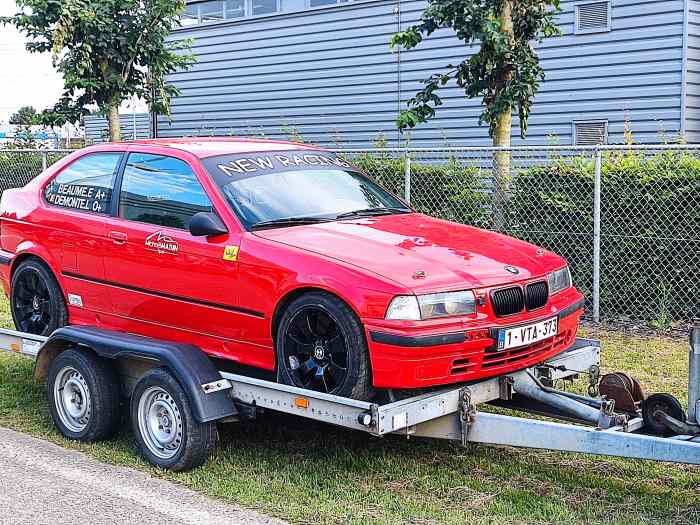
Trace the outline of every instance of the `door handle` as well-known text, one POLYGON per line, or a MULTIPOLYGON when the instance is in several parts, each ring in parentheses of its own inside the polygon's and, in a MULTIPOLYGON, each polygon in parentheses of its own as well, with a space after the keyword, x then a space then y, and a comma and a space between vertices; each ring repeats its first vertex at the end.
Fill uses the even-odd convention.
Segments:
POLYGON ((115 231, 111 231, 108 233, 108 237, 116 244, 124 244, 126 243, 128 238, 126 233, 115 231))

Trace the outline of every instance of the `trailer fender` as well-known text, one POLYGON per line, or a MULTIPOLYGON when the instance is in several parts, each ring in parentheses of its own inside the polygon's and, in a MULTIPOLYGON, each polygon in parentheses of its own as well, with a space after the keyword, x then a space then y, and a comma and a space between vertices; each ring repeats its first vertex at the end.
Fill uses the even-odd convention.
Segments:
POLYGON ((86 348, 93 351, 101 357, 114 360, 122 358, 144 360, 158 363, 171 371, 185 390, 192 407, 195 419, 201 423, 237 415, 238 411, 228 391, 224 389, 210 389, 206 393, 203 386, 223 380, 213 363, 201 349, 193 345, 169 342, 90 326, 68 326, 55 330, 41 348, 37 356, 34 374, 37 380, 45 380, 51 363, 56 356, 68 348, 86 348))

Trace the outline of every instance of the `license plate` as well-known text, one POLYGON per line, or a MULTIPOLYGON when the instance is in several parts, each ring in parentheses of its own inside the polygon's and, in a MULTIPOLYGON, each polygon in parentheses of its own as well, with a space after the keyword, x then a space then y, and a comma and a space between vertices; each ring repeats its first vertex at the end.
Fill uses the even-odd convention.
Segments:
POLYGON ((558 324, 558 319, 555 317, 537 323, 511 328, 500 330, 498 336, 498 349, 503 350, 528 345, 545 340, 557 334, 558 324))

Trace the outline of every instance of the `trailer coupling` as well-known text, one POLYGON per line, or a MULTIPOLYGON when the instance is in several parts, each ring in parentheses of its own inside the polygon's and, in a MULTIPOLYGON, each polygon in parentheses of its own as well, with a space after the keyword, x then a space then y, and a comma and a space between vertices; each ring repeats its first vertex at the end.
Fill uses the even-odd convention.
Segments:
MULTIPOLYGON (((453 440, 464 444, 476 443, 585 453, 700 465, 700 430, 695 422, 676 413, 677 419, 660 410, 664 407, 656 406, 657 417, 670 422, 659 433, 646 425, 644 415, 659 394, 646 398, 635 379, 625 380, 625 389, 611 391, 616 394, 613 398, 595 398, 553 388, 544 383, 552 384, 551 378, 541 372, 543 367, 534 368, 499 378, 495 386, 491 380, 465 387, 460 391, 460 403, 455 413, 426 421, 401 431, 407 435, 453 440), (567 422, 515 416, 477 410, 477 403, 484 403, 521 412, 542 415, 567 422), (623 411, 616 410, 616 398, 629 397, 623 411)), ((578 340, 574 348, 555 358, 544 367, 556 372, 555 380, 570 377, 574 371, 591 371, 594 375, 599 364, 599 350, 592 341, 578 340)), ((690 354, 695 358, 700 354, 700 332, 696 328, 690 354)), ((691 396, 695 395, 694 374, 700 372, 700 358, 691 369, 689 391, 691 396)), ((692 398, 697 406, 698 398, 692 398)))

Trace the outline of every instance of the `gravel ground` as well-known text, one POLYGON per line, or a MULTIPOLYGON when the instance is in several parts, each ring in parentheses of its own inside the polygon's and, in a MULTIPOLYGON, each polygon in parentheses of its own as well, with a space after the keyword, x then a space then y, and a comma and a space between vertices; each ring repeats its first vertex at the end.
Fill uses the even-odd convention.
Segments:
POLYGON ((78 452, 63 449, 55 445, 0 427, 0 524, 137 524, 149 523, 168 524, 200 524, 282 525, 283 522, 266 517, 252 511, 214 501, 170 482, 152 478, 135 470, 107 465, 78 452))

